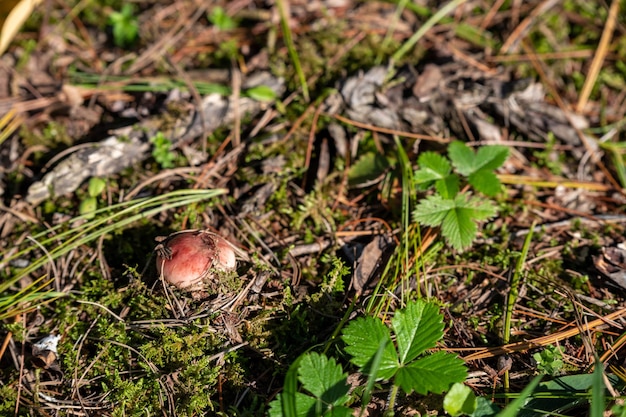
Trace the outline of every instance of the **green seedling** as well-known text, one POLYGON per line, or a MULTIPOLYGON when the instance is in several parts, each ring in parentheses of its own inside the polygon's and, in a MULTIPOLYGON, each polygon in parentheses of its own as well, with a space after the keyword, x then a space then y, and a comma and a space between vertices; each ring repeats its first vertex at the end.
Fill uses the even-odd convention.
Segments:
POLYGON ((564 370, 563 352, 562 347, 550 345, 540 352, 534 353, 533 357, 537 363, 537 370, 541 373, 553 376, 560 374, 564 370))
POLYGON ((170 150, 172 143, 162 132, 158 132, 155 136, 150 139, 150 141, 153 145, 152 155, 156 161, 161 167, 165 169, 174 167, 174 162, 176 158, 176 154, 170 150))
POLYGON ((85 218, 90 219, 94 217, 94 213, 97 208, 97 198, 104 190, 106 186, 105 180, 96 177, 92 177, 89 181, 88 188, 88 196, 82 200, 79 206, 79 212, 81 215, 85 215, 85 218))
POLYGON ((110 14, 108 22, 112 29, 114 44, 119 47, 124 48, 132 45, 137 40, 139 27, 135 13, 135 7, 129 3, 125 3, 120 12, 114 12, 110 14))
POLYGON ((215 6, 208 15, 208 19, 216 28, 220 30, 225 31, 233 29, 237 27, 237 22, 227 14, 223 8, 219 6, 215 6))
POLYGON ((458 250, 469 248, 477 233, 477 223, 490 218, 496 214, 496 208, 491 200, 461 191, 461 185, 468 185, 478 192, 490 197, 497 195, 501 189, 501 184, 494 171, 504 163, 508 156, 508 148, 501 146, 488 146, 480 148, 476 153, 462 142, 456 141, 449 145, 447 158, 433 152, 423 152, 418 159, 419 168, 414 175, 414 182, 419 189, 424 190, 434 187, 437 193, 420 201, 413 213, 413 219, 423 225, 440 228, 449 245, 458 250))

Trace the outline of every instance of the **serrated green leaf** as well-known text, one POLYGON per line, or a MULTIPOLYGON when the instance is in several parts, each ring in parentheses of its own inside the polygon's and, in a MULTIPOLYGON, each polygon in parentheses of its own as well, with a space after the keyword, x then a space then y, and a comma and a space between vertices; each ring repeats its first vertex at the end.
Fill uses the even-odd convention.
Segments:
POLYGON ((413 220, 423 225, 434 227, 441 225, 448 214, 455 206, 454 200, 444 199, 439 195, 431 195, 421 200, 416 207, 413 213, 413 220))
POLYGON ((441 228, 442 235, 445 237, 449 245, 458 250, 463 250, 470 246, 477 234, 477 226, 472 217, 472 208, 456 207, 448 213, 443 222, 441 228))
POLYGON ((462 175, 467 176, 473 172, 475 168, 476 155, 469 147, 462 142, 458 141, 454 141, 448 145, 448 155, 455 169, 462 175))
POLYGON ((448 213, 443 222, 441 228, 442 234, 451 246, 458 250, 462 250, 470 246, 477 233, 477 227, 476 222, 486 219, 495 215, 496 211, 492 204, 488 201, 473 197, 467 200, 465 195, 460 195, 454 200, 455 208, 448 213))
POLYGON ((467 370, 463 360, 452 354, 441 351, 419 359, 399 369, 395 378, 395 384, 400 386, 409 395, 413 390, 420 394, 425 395, 430 392, 436 393, 440 393, 448 389, 453 383, 464 381, 467 376, 467 370))
POLYGON ((490 218, 496 214, 495 208, 490 201, 481 199, 476 197, 467 198, 466 194, 458 194, 454 200, 444 199, 439 195, 430 196, 420 202, 417 206, 413 214, 413 219, 423 225, 432 226, 441 226, 442 234, 450 245, 458 250, 462 250, 470 246, 477 233, 477 229, 476 222, 490 218))
POLYGON ((493 145, 491 146, 484 146, 479 148, 476 155, 477 163, 480 169, 484 169, 493 171, 501 167, 504 163, 508 157, 509 153, 509 149, 507 147, 499 145, 493 145))
POLYGON ((386 346, 383 352, 378 370, 376 371, 377 379, 388 379, 392 377, 399 366, 397 354, 391 339, 390 330, 379 319, 371 317, 363 317, 352 321, 343 329, 342 339, 346 344, 345 351, 352 356, 351 362, 360 367, 361 372, 369 375, 372 371, 371 366, 378 351, 380 345, 382 341, 386 341, 386 346))
POLYGON ((468 176, 477 171, 483 169, 492 171, 502 166, 508 156, 508 148, 506 147, 497 145, 480 147, 476 153, 466 145, 459 141, 453 141, 448 148, 448 155, 454 167, 461 175, 468 176))
POLYGON ((443 405, 445 411, 449 414, 454 417, 464 414, 470 415, 477 409, 477 400, 475 395, 469 387, 461 383, 454 383, 447 394, 445 395, 443 405))
POLYGON ((478 191, 488 196, 496 196, 501 190, 501 182, 493 171, 488 169, 480 169, 475 172, 469 175, 468 182, 478 191))
POLYGON ((396 337, 398 351, 401 366, 413 360, 427 349, 434 347, 437 341, 443 337, 443 318, 439 311, 439 307, 435 304, 426 302, 422 300, 409 303, 405 309, 397 311, 391 321, 396 337))
POLYGON ((492 217, 496 214, 496 209, 491 201, 479 197, 471 196, 468 199, 468 195, 460 194, 454 200, 457 207, 461 207, 471 209, 472 218, 477 221, 481 221, 486 220, 492 217))
POLYGON ((444 178, 435 182, 435 187, 438 193, 445 199, 452 199, 459 193, 460 187, 460 181, 459 176, 455 174, 451 174, 444 178))
POLYGON ((416 184, 426 183, 429 182, 447 177, 451 171, 451 166, 448 160, 440 154, 433 152, 423 152, 418 159, 418 164, 420 169, 415 172, 414 179, 416 184))
POLYGON ((343 405, 348 399, 347 394, 349 390, 347 383, 347 373, 344 373, 342 367, 336 363, 334 358, 329 358, 314 352, 305 355, 302 360, 298 371, 299 375, 299 379, 302 384, 303 388, 322 400, 324 404, 343 405))
POLYGON ((445 157, 440 154, 435 152, 428 151, 420 154, 418 160, 418 164, 421 169, 427 169, 440 175, 440 177, 444 177, 448 175, 451 171, 451 166, 449 161, 445 157))
POLYGON ((268 405, 270 406, 268 415, 271 417, 316 417, 315 409, 317 401, 316 399, 307 395, 297 392, 299 393, 295 393, 295 407, 294 412, 286 412, 283 408, 284 394, 278 394, 277 398, 268 405))

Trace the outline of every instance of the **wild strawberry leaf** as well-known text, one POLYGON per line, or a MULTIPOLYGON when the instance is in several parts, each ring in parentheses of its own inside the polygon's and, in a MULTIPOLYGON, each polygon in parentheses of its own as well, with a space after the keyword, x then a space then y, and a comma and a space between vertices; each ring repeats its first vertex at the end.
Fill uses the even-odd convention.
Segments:
POLYGON ((477 227, 476 222, 490 218, 496 214, 495 208, 491 202, 475 197, 468 198, 463 194, 459 194, 453 200, 445 199, 438 195, 429 196, 421 201, 414 210, 413 215, 414 220, 424 225, 431 226, 441 226, 441 232, 451 246, 458 250, 462 250, 470 246, 476 235, 477 231, 477 227))
MULTIPOLYGON (((308 417, 315 416, 315 412, 317 399, 299 392, 295 392, 295 417, 308 417)), ((283 409, 283 403, 285 394, 279 394, 274 401, 269 404, 270 407, 268 415, 271 417, 293 416, 293 413, 285 413, 283 409)))
POLYGON ((344 350, 352 356, 351 362, 360 367, 361 371, 366 374, 371 375, 373 371, 372 364, 382 342, 386 343, 378 368, 376 372, 377 379, 388 379, 392 377, 399 366, 397 353, 392 342, 389 328, 384 325, 381 320, 368 316, 351 321, 343 330, 342 338, 346 345, 344 350))
POLYGON ((443 321, 438 306, 432 303, 428 303, 419 299, 417 302, 408 304, 406 308, 396 312, 391 322, 396 338, 400 362, 402 364, 406 364, 413 360, 427 349, 434 347, 437 341, 443 337, 443 321))
POLYGON ((474 171, 476 156, 472 149, 471 149, 462 142, 458 141, 454 141, 448 145, 448 155, 455 169, 462 175, 467 176, 474 171))
POLYGON ((476 155, 477 163, 480 167, 480 169, 495 170, 501 167, 509 156, 509 150, 506 146, 496 145, 491 146, 484 146, 479 148, 476 155))
POLYGON ((413 219, 423 225, 435 227, 440 226, 450 211, 455 208, 455 201, 453 200, 444 199, 439 195, 431 195, 420 201, 413 213, 413 219))
POLYGON ((418 164, 420 168, 415 172, 414 180, 416 184, 418 184, 430 182, 447 177, 451 171, 451 166, 449 161, 441 155, 437 153, 428 151, 430 152, 423 152, 418 159, 418 164))
POLYGON ((502 166, 508 156, 508 148, 504 146, 486 146, 479 148, 477 154, 461 141, 453 141, 448 148, 448 155, 453 165, 457 172, 464 176, 468 176, 481 169, 490 170, 492 171, 502 166))
POLYGON ((302 384, 303 388, 311 393, 316 397, 321 399, 324 404, 341 405, 345 403, 348 399, 349 386, 347 384, 347 373, 344 373, 342 367, 336 363, 334 358, 329 358, 314 352, 304 355, 298 371, 299 375, 299 379, 302 384))
POLYGON ((467 370, 463 360, 452 354, 440 351, 430 355, 419 359, 399 369, 395 378, 395 384, 399 385, 408 395, 414 390, 420 394, 424 395, 429 392, 440 393, 448 389, 453 383, 464 381, 467 376, 467 370))
POLYGON ((492 170, 483 168, 471 173, 468 178, 468 182, 478 191, 488 196, 492 197, 497 195, 501 190, 501 182, 492 170))
POLYGON ((459 176, 455 174, 451 174, 446 177, 435 182, 435 187, 438 193, 445 199, 452 199, 459 193, 460 187, 460 181, 459 176))

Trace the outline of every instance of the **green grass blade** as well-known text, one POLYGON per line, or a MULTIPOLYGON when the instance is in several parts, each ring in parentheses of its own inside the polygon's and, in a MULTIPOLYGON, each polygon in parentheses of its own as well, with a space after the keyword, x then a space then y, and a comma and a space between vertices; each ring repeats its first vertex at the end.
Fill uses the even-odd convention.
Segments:
POLYGON ((386 339, 381 339, 379 347, 373 359, 370 371, 365 389, 363 393, 362 400, 362 406, 360 411, 359 416, 362 416, 367 407, 370 402, 372 395, 377 376, 386 347, 389 342, 390 341, 386 339))
MULTIPOLYGON (((401 173, 402 187, 402 255, 404 268, 401 269, 400 272, 405 271, 410 263, 410 257, 409 250, 410 246, 409 237, 409 230, 411 219, 411 210, 414 205, 415 189, 413 182, 414 177, 408 156, 398 136, 394 136, 401 173)), ((401 282, 402 288, 402 300, 405 304, 405 280, 401 282)), ((419 285, 417 288, 418 297, 421 297, 419 285)))
POLYGON ((303 95, 306 102, 310 102, 308 87, 306 77, 302 69, 301 63, 293 41, 292 33, 289 26, 289 17, 286 10, 285 4, 285 0, 277 0, 276 4, 278 7, 280 15, 281 26, 285 42, 294 66, 296 72, 298 76, 303 95))
POLYGON ((419 40, 433 27, 442 19, 456 8, 467 0, 453 0, 438 11, 419 28, 419 30, 412 35, 392 56, 392 63, 395 63, 402 59, 403 56, 412 49, 419 40))
POLYGON ((282 396, 282 411, 284 417, 297 417, 296 394, 298 391, 298 378, 297 378, 299 366, 304 354, 302 354, 291 364, 285 377, 285 379, 282 396))
POLYGON ((516 417, 519 411, 533 392, 543 377, 543 375, 539 375, 532 380, 524 389, 520 394, 521 395, 517 398, 498 414, 498 417, 516 417))
POLYGON ((601 417, 604 415, 605 405, 605 390, 603 365, 597 357, 595 359, 595 364, 592 379, 591 399, 590 406, 590 417, 601 417))

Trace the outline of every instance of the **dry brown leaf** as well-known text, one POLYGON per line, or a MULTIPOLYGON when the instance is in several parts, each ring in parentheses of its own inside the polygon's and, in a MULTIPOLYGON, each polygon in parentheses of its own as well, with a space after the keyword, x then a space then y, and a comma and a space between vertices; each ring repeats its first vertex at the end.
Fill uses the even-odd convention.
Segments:
POLYGON ((7 48, 24 23, 32 13, 35 8, 42 0, 22 0, 18 2, 5 1, 1 2, 9 4, 3 4, 3 11, 10 4, 14 4, 14 6, 2 24, 2 28, 0 32, 0 56, 4 53, 7 48))

